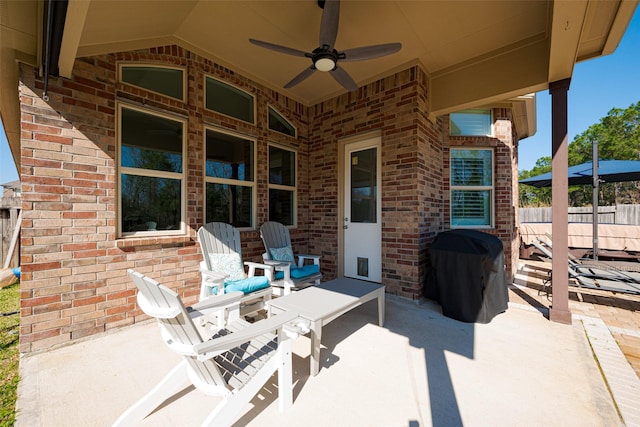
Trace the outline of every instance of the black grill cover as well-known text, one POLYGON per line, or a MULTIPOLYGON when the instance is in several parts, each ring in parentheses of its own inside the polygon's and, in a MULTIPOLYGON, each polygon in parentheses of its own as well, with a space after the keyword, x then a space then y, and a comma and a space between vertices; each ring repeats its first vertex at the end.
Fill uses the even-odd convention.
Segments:
POLYGON ((450 230, 438 234, 430 248, 431 267, 425 289, 425 296, 440 303, 444 315, 463 322, 489 323, 496 315, 505 311, 508 306, 508 294, 502 242, 495 236, 473 230, 450 230))

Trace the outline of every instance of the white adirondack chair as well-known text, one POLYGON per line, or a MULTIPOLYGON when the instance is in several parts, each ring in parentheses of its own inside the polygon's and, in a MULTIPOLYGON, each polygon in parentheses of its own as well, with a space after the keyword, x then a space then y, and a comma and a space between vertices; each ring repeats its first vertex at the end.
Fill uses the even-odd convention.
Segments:
POLYGON ((264 264, 252 262, 242 262, 240 235, 238 229, 229 224, 220 222, 211 222, 201 227, 198 231, 198 239, 203 257, 200 267, 202 278, 200 301, 211 296, 214 289, 217 295, 235 291, 243 292, 241 311, 242 316, 250 315, 262 310, 268 311, 268 304, 273 294, 270 285, 275 274, 274 267, 264 264), (265 272, 263 276, 255 276, 256 269, 261 269, 265 272), (244 266, 248 266, 248 276, 245 272, 244 266))
POLYGON ((222 400, 212 411, 203 424, 207 426, 230 426, 272 375, 278 370, 278 390, 279 408, 282 412, 293 404, 292 379, 291 341, 283 330, 283 325, 290 323, 297 317, 297 313, 287 312, 250 324, 239 317, 238 308, 241 292, 235 292, 205 300, 187 310, 176 293, 152 279, 129 269, 129 274, 139 290, 137 300, 141 310, 158 319, 163 339, 168 347, 183 357, 182 361, 152 390, 120 416, 114 426, 128 426, 141 421, 165 401, 191 384, 207 395, 223 396, 222 400), (196 326, 192 319, 211 311, 229 309, 235 305, 226 327, 205 340, 201 335, 209 329, 196 326))
POLYGON ((320 255, 297 254, 293 253, 289 230, 282 223, 271 221, 263 224, 260 229, 260 234, 265 247, 263 258, 265 264, 274 266, 276 271, 272 285, 275 295, 287 295, 293 290, 299 290, 315 284, 319 284, 322 277, 320 270, 320 255), (305 262, 311 260, 311 264, 305 262), (297 256, 297 264, 295 259, 297 256))

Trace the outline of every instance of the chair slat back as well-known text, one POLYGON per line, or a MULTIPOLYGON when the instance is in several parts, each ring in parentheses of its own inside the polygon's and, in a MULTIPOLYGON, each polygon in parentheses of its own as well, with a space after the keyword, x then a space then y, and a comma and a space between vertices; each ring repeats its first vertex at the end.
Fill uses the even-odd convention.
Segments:
POLYGON ((240 259, 242 259, 240 236, 238 229, 229 224, 220 222, 212 222, 204 225, 198 230, 198 238, 201 245, 203 257, 208 270, 212 271, 211 261, 209 257, 210 254, 227 254, 236 253, 240 255, 240 259))
POLYGON ((160 324, 166 344, 173 350, 183 355, 192 371, 201 384, 222 386, 224 388, 229 388, 213 360, 198 361, 192 347, 203 342, 202 338, 177 293, 154 280, 130 269, 129 274, 138 289, 138 304, 145 313, 156 318, 160 324))
POLYGON ((155 317, 172 339, 181 345, 192 346, 202 342, 202 338, 188 314, 177 293, 154 280, 137 272, 130 271, 129 273, 139 290, 138 295, 139 306, 148 314, 155 317))
POLYGON ((270 221, 263 224, 260 229, 260 233, 267 252, 267 256, 271 259, 271 249, 277 248, 288 247, 292 248, 289 231, 282 223, 270 221))

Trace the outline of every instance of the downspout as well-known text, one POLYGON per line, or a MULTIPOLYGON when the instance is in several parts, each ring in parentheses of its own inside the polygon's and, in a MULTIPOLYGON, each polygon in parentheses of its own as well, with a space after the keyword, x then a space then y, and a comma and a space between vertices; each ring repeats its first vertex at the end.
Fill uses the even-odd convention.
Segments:
POLYGON ((45 43, 44 62, 44 87, 42 97, 45 102, 49 101, 49 98, 47 94, 48 88, 49 71, 50 61, 50 49, 52 28, 53 12, 52 13, 53 5, 52 6, 53 0, 49 0, 47 6, 47 23, 46 27, 44 45, 45 43))
POLYGON ((43 100, 48 102, 48 81, 50 75, 58 76, 59 72, 58 64, 68 5, 68 0, 48 0, 46 4, 47 9, 46 14, 46 30, 43 35, 44 52, 43 65, 44 79, 43 100))

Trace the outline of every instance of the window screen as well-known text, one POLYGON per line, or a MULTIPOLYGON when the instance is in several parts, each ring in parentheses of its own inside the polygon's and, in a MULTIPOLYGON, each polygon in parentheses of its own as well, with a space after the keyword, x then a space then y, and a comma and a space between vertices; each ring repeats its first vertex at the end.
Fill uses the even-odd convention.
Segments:
POLYGON ((451 173, 450 177, 451 187, 451 225, 463 227, 492 227, 493 217, 493 151, 488 149, 451 149, 451 173))
POLYGON ((492 120, 491 115, 491 110, 466 110, 459 112, 450 114, 450 135, 455 136, 489 136, 492 134, 491 129, 492 120))

